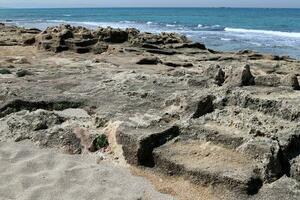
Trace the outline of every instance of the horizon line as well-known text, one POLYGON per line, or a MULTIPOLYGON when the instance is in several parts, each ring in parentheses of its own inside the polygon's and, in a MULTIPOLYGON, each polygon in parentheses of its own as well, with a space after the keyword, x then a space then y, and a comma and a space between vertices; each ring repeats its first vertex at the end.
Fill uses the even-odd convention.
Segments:
POLYGON ((126 8, 168 8, 210 8, 214 9, 214 8, 233 9, 300 9, 300 7, 258 7, 238 7, 232 6, 227 7, 221 6, 213 6, 209 7, 205 6, 199 6, 195 7, 187 6, 173 6, 169 7, 165 6, 153 6, 149 7, 145 6, 146 7, 138 6, 120 6, 116 7, 112 6, 94 7, 88 7, 90 6, 84 7, 76 6, 74 7, 0 7, 0 9, 80 9, 89 8, 87 9, 93 8, 97 9, 102 8, 117 8, 115 9, 121 8, 119 9, 126 8))

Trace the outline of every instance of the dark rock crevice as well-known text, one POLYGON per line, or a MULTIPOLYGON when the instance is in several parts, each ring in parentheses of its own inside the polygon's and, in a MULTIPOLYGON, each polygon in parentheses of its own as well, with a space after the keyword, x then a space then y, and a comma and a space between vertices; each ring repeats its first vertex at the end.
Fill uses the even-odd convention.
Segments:
POLYGON ((153 151, 154 149, 163 145, 174 138, 178 136, 180 132, 179 127, 174 126, 163 131, 154 133, 146 134, 141 137, 137 137, 137 135, 133 134, 126 130, 124 131, 120 131, 117 135, 117 140, 118 144, 122 145, 123 153, 126 160, 129 164, 150 167, 154 167, 155 165, 153 155, 153 151))
POLYGON ((253 178, 247 183, 247 187, 246 192, 248 195, 254 195, 258 193, 260 189, 263 185, 263 181, 259 178, 253 178))
POLYGON ((140 144, 140 148, 138 152, 138 158, 140 165, 141 165, 149 167, 154 167, 155 165, 153 155, 153 150, 158 147, 161 146, 172 139, 178 136, 179 134, 179 127, 175 126, 174 126, 173 127, 167 130, 160 133, 153 134, 141 140, 140 144))
POLYGON ((288 177, 292 176, 291 175, 291 166, 290 162, 295 158, 300 155, 300 135, 298 134, 294 134, 296 135, 292 135, 290 139, 289 137, 288 143, 286 146, 282 146, 281 149, 280 160, 282 165, 283 175, 285 175, 288 177))
POLYGON ((291 160, 292 160, 298 156, 300 155, 300 136, 298 135, 293 135, 292 137, 288 139, 287 145, 280 145, 280 141, 276 140, 278 144, 280 147, 278 154, 278 159, 281 169, 280 168, 280 173, 278 173, 276 179, 270 182, 278 181, 276 180, 278 180, 284 176, 291 177, 291 160))
POLYGON ((215 97, 213 96, 209 95, 204 97, 198 102, 197 108, 195 112, 192 117, 193 118, 198 118, 206 114, 210 113, 214 111, 213 99, 214 101, 215 97))
POLYGON ((28 101, 19 99, 15 99, 0 107, 0 117, 3 117, 9 114, 23 110, 33 111, 39 109, 50 110, 63 110, 69 108, 77 108, 82 106, 83 104, 82 102, 70 101, 65 100, 53 101, 28 101))

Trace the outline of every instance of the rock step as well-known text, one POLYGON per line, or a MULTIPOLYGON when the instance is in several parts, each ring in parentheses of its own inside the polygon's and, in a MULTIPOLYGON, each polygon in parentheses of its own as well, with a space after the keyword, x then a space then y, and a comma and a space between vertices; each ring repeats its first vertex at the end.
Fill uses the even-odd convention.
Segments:
POLYGON ((222 110, 217 109, 213 112, 206 115, 204 121, 202 122, 205 126, 215 128, 227 132, 232 135, 232 133, 237 132, 244 137, 257 137, 280 138, 286 135, 290 131, 297 129, 297 123, 287 120, 281 118, 276 116, 271 116, 259 111, 248 109, 250 108, 243 108, 236 106, 227 106, 222 110))
POLYGON ((153 153, 155 164, 157 168, 170 175, 178 175, 183 176, 195 183, 207 186, 220 187, 225 188, 238 193, 251 195, 257 193, 263 182, 260 177, 256 172, 260 170, 256 167, 256 161, 247 155, 234 150, 215 145, 209 142, 204 142, 200 140, 183 140, 175 140, 155 149, 153 153))
POLYGON ((213 144, 220 145, 226 148, 233 149, 235 149, 241 145, 250 138, 247 134, 244 133, 239 130, 235 129, 229 127, 221 126, 218 124, 209 122, 202 125, 194 124, 190 126, 189 126, 187 130, 183 129, 182 132, 183 132, 182 137, 185 138, 201 139, 201 140, 213 143, 213 144))
POLYGON ((201 118, 190 120, 188 125, 181 128, 181 133, 180 137, 186 140, 198 140, 204 142, 208 142, 228 150, 237 151, 254 159, 259 167, 261 179, 265 182, 271 182, 278 179, 285 174, 289 174, 289 168, 288 163, 291 158, 298 154, 299 135, 295 130, 297 124, 274 117, 275 118, 256 111, 252 111, 248 109, 231 106, 228 106, 221 110, 216 109, 214 112, 207 114, 201 118), (281 123, 284 130, 280 131, 277 131, 278 127, 274 126, 281 123))
POLYGON ((122 145, 123 154, 127 162, 133 165, 140 165, 150 167, 154 166, 153 154, 152 153, 154 148, 156 148, 164 144, 179 135, 179 128, 176 126, 166 128, 144 129, 132 129, 124 127, 119 130, 116 136, 118 144, 122 145))
POLYGON ((245 89, 234 91, 229 95, 228 101, 228 105, 233 105, 261 112, 267 115, 276 116, 285 120, 293 121, 298 122, 300 121, 300 91, 283 91, 282 89, 277 91, 269 88, 251 88, 245 89))

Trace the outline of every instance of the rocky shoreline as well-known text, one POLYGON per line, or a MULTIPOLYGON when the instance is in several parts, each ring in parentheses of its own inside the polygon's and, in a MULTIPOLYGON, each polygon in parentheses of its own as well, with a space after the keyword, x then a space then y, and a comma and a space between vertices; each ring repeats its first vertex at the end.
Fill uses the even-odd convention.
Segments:
POLYGON ((283 56, 266 55, 246 50, 238 52, 217 52, 207 48, 202 43, 194 43, 184 36, 174 33, 163 33, 159 34, 143 33, 135 29, 125 29, 101 28, 94 30, 66 25, 50 27, 43 31, 0 24, 0 142, 29 140, 44 148, 55 148, 67 153, 76 154, 87 152, 104 152, 105 157, 114 161, 125 162, 135 166, 150 168, 156 173, 161 173, 171 177, 182 177, 194 184, 210 188, 212 193, 219 199, 300 199, 300 88, 299 84, 300 68, 300 61, 283 56))

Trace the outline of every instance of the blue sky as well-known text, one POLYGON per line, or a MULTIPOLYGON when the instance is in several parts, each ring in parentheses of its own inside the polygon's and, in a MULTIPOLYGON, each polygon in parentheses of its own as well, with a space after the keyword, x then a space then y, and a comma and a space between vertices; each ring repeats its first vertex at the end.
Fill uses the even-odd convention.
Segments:
POLYGON ((300 0, 0 0, 0 7, 274 7, 278 8, 285 7, 296 8, 300 8, 300 0))

